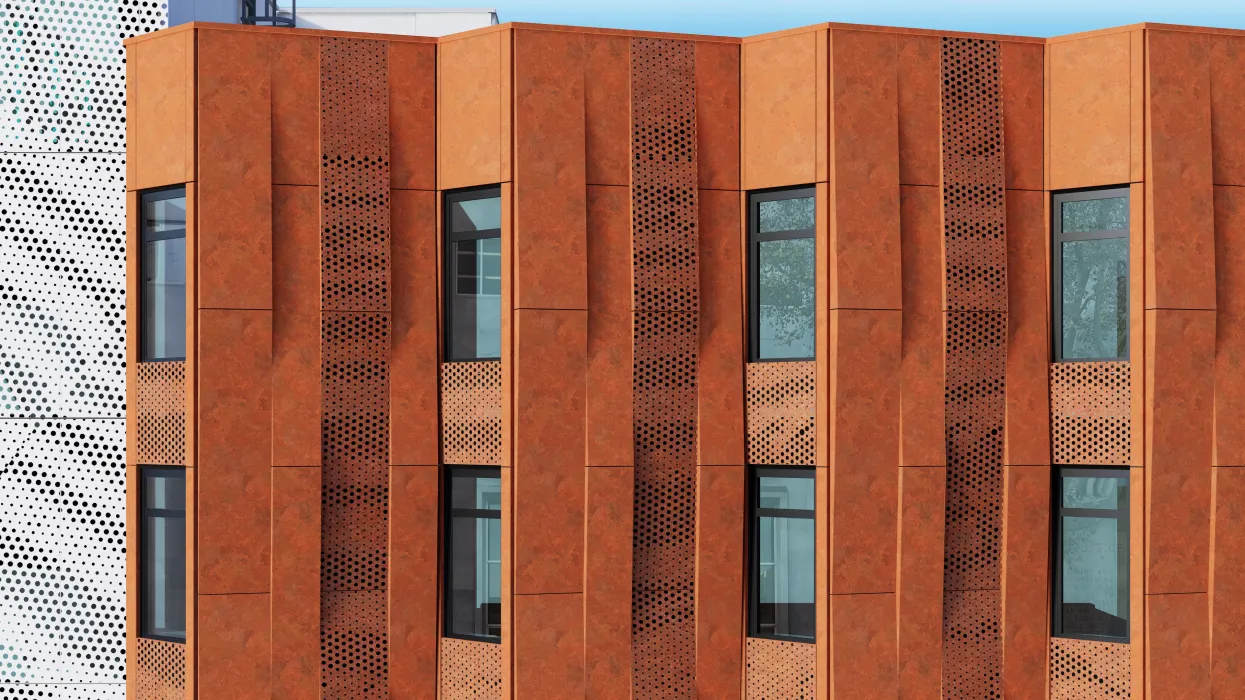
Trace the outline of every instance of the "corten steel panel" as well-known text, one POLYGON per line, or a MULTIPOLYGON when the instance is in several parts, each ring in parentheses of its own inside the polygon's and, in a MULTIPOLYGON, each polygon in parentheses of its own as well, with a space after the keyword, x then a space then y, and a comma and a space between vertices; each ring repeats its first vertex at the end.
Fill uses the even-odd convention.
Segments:
POLYGON ((747 468, 743 466, 701 466, 698 473, 696 605, 697 691, 698 697, 739 698, 743 677, 744 583, 745 492, 747 468))
POLYGON ((825 80, 825 67, 817 65, 818 32, 808 32, 745 44, 741 48, 741 189, 750 189, 811 183, 817 179, 818 117, 818 80, 825 80))
POLYGON ((131 444, 134 462, 140 464, 184 465, 186 454, 186 362, 146 362, 137 364, 134 398, 136 423, 135 437, 131 444))
POLYGON ((1146 697, 1154 699, 1207 700, 1211 699, 1210 634, 1207 614, 1209 602, 1207 593, 1177 595, 1146 595, 1145 626, 1146 657, 1145 661, 1146 697))
POLYGON ((272 199, 271 194, 272 172, 270 35, 263 33, 197 29, 197 208, 204 214, 198 223, 196 264, 198 308, 272 309, 271 262, 272 199))
POLYGON ((630 181, 629 144, 630 138, 629 69, 629 41, 626 37, 600 34, 586 34, 581 37, 584 56, 584 103, 586 172, 586 182, 590 185, 628 185, 630 181))
POLYGON ((437 127, 438 189, 447 189, 496 183, 507 179, 510 144, 509 119, 511 96, 505 87, 511 29, 507 28, 459 39, 447 39, 438 44, 437 127))
POLYGON ((435 698, 437 685, 438 609, 438 590, 439 496, 438 491, 439 469, 435 466, 395 466, 390 469, 389 589, 392 593, 389 599, 389 695, 394 698, 435 698))
POLYGON ((899 35, 897 39, 897 90, 899 157, 899 182, 906 185, 938 185, 940 173, 940 89, 941 85, 939 39, 933 36, 899 35))
POLYGON ((1147 312, 1146 391, 1146 498, 1147 594, 1206 592, 1208 583, 1211 494, 1211 448, 1213 440, 1214 311, 1157 310, 1147 312))
POLYGON ((514 309, 587 309, 586 178, 585 162, 584 49, 582 36, 576 33, 519 30, 514 33, 514 219, 512 280, 514 309))
POLYGON ((696 42, 696 83, 699 187, 707 189, 739 190, 740 184, 740 45, 732 43, 712 42, 696 42))
POLYGON ((391 241, 393 334, 390 364, 390 420, 391 424, 390 465, 436 465, 439 460, 438 336, 439 332, 437 272, 439 265, 435 193, 393 189, 392 194, 392 218, 391 241))
POLYGON ((1044 181, 1044 76, 1045 48, 1040 43, 1000 42, 999 66, 1002 101, 1006 185, 1009 189, 1042 190, 1044 181))
POLYGON ((689 697, 695 693, 695 612, 694 608, 697 378, 699 325, 698 310, 699 292, 695 46, 692 42, 634 38, 630 47, 631 64, 633 305, 633 423, 635 447, 632 662, 634 696, 689 697))
POLYGON ((268 700, 272 697, 270 665, 271 639, 270 594, 198 595, 196 615, 197 620, 196 697, 205 700, 268 700))
POLYGON ((588 212, 587 260, 592 273, 588 278, 588 305, 585 389, 585 434, 586 464, 590 466, 631 466, 634 462, 632 430, 632 384, 630 194, 625 188, 589 186, 587 192, 588 212))
POLYGON ((999 590, 977 590, 965 591, 947 590, 944 597, 943 610, 943 643, 942 678, 944 698, 1002 698, 1002 646, 1000 628, 1001 607, 999 590))
POLYGON ((830 595, 829 624, 832 630, 829 641, 830 669, 829 696, 836 699, 847 698, 866 700, 889 700, 898 697, 896 644, 897 624, 895 593, 860 595, 830 595))
POLYGON ((744 340, 741 238, 741 219, 738 192, 702 190, 700 194, 699 235, 701 306, 699 384, 699 409, 698 460, 700 464, 744 464, 744 340))
POLYGON ((1047 618, 1050 600, 1046 584, 1050 579, 1049 553, 1050 549, 1051 474, 1048 466, 1006 466, 1005 478, 1002 559, 1002 659, 1003 695, 1007 698, 1030 698, 1044 700, 1047 690, 1047 658, 1050 629, 1047 618))
POLYGON ((436 48, 434 44, 390 40, 388 44, 389 80, 389 136, 391 164, 391 186, 396 189, 435 190, 436 140, 436 48))
POLYGON ((133 673, 135 677, 135 696, 141 700, 186 700, 186 645, 152 639, 138 638, 133 673))
POLYGON ((1066 465, 1120 465, 1129 463, 1131 452, 1131 403, 1130 362, 1070 362, 1050 364, 1050 410, 1052 449, 1051 453, 1054 463, 1066 465))
POLYGON ((631 553, 634 485, 633 470, 628 467, 594 467, 586 470, 584 600, 584 667, 586 696, 595 700, 628 700, 631 696, 631 553))
POLYGON ((159 40, 138 43, 128 49, 135 73, 131 88, 132 94, 142 93, 142 100, 135 100, 129 116, 135 121, 134 141, 130 149, 134 162, 131 178, 127 178, 127 187, 135 190, 183 183, 194 179, 194 95, 195 91, 194 60, 194 32, 182 32, 159 40))
POLYGON ((320 55, 320 40, 314 36, 273 33, 268 35, 272 52, 271 84, 272 180, 273 184, 314 186, 319 184, 320 55))
POLYGON ((584 599, 582 594, 564 594, 515 595, 513 599, 514 683, 516 697, 553 698, 585 698, 584 653, 584 599))
MULTIPOLYGON (((1131 658, 1129 645, 1124 644, 1064 638, 1051 638, 1049 642, 1050 662, 1049 700, 1081 700, 1131 698, 1131 658)), ((1045 697, 1045 687, 1039 697, 1045 697)))
POLYGON ((273 186, 273 319, 271 384, 272 390, 272 465, 277 466, 320 466, 320 431, 319 380, 320 352, 318 295, 320 284, 319 206, 317 189, 311 187, 273 186))
POLYGON ((453 362, 441 364, 440 380, 442 429, 441 442, 445 464, 499 465, 502 443, 502 389, 501 362, 453 362))
POLYGON ((271 543, 270 461, 271 457, 271 311, 262 310, 204 310, 198 314, 198 468, 198 501, 197 588, 199 594, 252 593, 268 591, 271 543))
POLYGON ((439 661, 440 678, 439 682, 440 700, 477 700, 483 698, 501 698, 501 645, 450 638, 441 638, 439 661))
POLYGON ((816 693, 816 645, 760 638, 747 638, 745 655, 746 673, 745 700, 814 700, 816 693))
POLYGON ((900 697, 906 700, 941 700, 942 644, 943 565, 946 467, 900 468, 900 514, 898 547, 897 598, 898 687, 900 697))
POLYGON ((1245 105, 1245 37, 1221 35, 1213 37, 1210 54, 1212 156, 1213 162, 1213 180, 1216 185, 1245 185, 1245 129, 1239 116, 1245 105))
POLYGON ((875 32, 835 31, 831 40, 831 112, 830 157, 833 176, 830 180, 830 228, 829 246, 830 260, 829 304, 831 309, 901 309, 901 259, 898 132, 897 51, 896 35, 875 32))
POLYGON ((1146 208, 1145 295, 1146 309, 1213 309, 1215 304, 1214 221, 1209 52, 1211 36, 1196 33, 1147 30, 1146 208))
POLYGON ((1211 656, 1212 698, 1240 698, 1245 691, 1245 538, 1245 470, 1233 468, 1215 468, 1213 479, 1214 492, 1212 569, 1211 574, 1211 656))
POLYGON ((1216 309, 1216 338, 1214 392, 1214 441, 1213 464, 1224 466, 1245 466, 1245 412, 1245 191, 1235 187, 1215 187, 1215 233, 1216 309))
POLYGON ((816 362, 750 362, 745 365, 746 407, 745 415, 746 435, 746 463, 766 465, 813 465, 816 453, 816 362))
POLYGON ((515 311, 514 380, 514 488, 512 505, 514 594, 582 593, 584 530, 584 436, 586 313, 582 311, 524 309, 515 311))
POLYGON ((1006 367, 1005 464, 1039 465, 1050 464, 1049 359, 1050 355, 1049 316, 1050 296, 1047 291, 1047 252, 1049 236, 1045 217, 1046 195, 1040 191, 1007 190, 1008 333, 1006 367))
POLYGON ((906 466, 945 466, 946 452, 944 427, 945 405, 943 378, 945 361, 944 316, 943 311, 944 275, 939 190, 929 187, 902 186, 901 191, 902 286, 903 291, 900 417, 900 445, 899 464, 906 466))
POLYGON ((1131 116, 1132 68, 1130 35, 1126 31, 1048 44, 1049 66, 1047 85, 1049 116, 1049 189, 1055 189, 1120 184, 1131 180, 1131 116))
POLYGON ((320 606, 319 580, 321 515, 320 494, 320 469, 315 467, 284 467, 272 469, 272 548, 271 588, 272 650, 271 665, 273 696, 295 700, 318 700, 320 696, 319 638, 320 606))

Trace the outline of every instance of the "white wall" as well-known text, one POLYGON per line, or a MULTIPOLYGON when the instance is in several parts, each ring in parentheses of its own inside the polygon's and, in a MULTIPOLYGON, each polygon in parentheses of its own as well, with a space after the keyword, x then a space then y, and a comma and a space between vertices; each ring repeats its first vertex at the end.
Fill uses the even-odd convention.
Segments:
POLYGON ((442 10, 434 9, 379 8, 375 9, 319 8, 297 7, 297 27, 344 31, 427 36, 440 36, 489 26, 498 23, 496 11, 485 9, 442 10))

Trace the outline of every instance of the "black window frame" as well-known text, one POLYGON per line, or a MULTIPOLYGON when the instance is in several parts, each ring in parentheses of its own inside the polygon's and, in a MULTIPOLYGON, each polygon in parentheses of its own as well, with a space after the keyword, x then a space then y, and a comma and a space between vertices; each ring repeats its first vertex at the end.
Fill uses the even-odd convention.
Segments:
MULTIPOLYGON (((469 358, 453 356, 452 335, 454 320, 452 308, 452 296, 454 292, 453 262, 455 253, 455 243, 462 241, 497 239, 501 239, 501 228, 480 230, 469 232, 454 232, 452 228, 451 205, 458 202, 486 199, 501 198, 501 184, 496 184, 445 191, 443 198, 443 283, 442 288, 444 321, 442 330, 443 342, 443 362, 500 362, 501 357, 475 357, 469 358)), ((505 280, 501 281, 504 289, 505 280)), ((503 266, 502 275, 506 272, 503 266)))
POLYGON ((1085 188, 1054 192, 1051 199, 1052 245, 1052 355, 1055 362, 1125 362, 1130 360, 1132 324, 1131 313, 1126 313, 1127 323, 1125 333, 1129 340, 1123 357, 1099 358, 1064 358, 1063 350, 1062 243, 1067 242, 1116 239, 1121 237, 1125 242, 1125 268, 1128 281, 1125 300, 1126 305, 1131 304, 1132 291, 1131 246, 1131 189, 1128 185, 1103 187, 1085 188), (1064 233, 1062 229, 1062 204, 1070 202, 1118 198, 1122 196, 1125 200, 1128 219, 1124 229, 1071 233, 1064 233))
MULTIPOLYGON (((144 251, 147 243, 165 240, 186 239, 188 223, 178 230, 150 233, 147 228, 146 210, 148 202, 180 198, 186 199, 186 184, 178 184, 169 186, 144 190, 139 193, 138 232, 139 282, 139 312, 136 318, 139 324, 138 347, 139 360, 144 363, 165 362, 185 362, 186 356, 176 357, 152 358, 146 356, 147 340, 147 325, 145 321, 145 310, 149 303, 146 281, 147 260, 144 251)), ((187 260, 189 265, 190 250, 186 250, 187 260)), ((187 202, 187 216, 189 216, 189 203, 187 202)), ((187 331, 184 325, 183 334, 187 331)))
POLYGON ((443 637, 495 644, 500 644, 502 640, 501 636, 504 619, 499 622, 499 635, 472 635, 452 631, 453 618, 452 611, 452 577, 453 571, 451 567, 453 534, 453 520, 454 516, 501 520, 501 510, 455 508, 452 504, 452 476, 472 476, 478 478, 501 479, 501 467, 470 465, 446 465, 443 471, 443 503, 444 507, 442 556, 444 564, 441 578, 444 592, 442 603, 443 622, 441 631, 443 637))
MULTIPOLYGON (((798 186, 751 191, 748 195, 748 326, 748 362, 810 362, 816 360, 816 318, 812 327, 814 352, 808 357, 764 358, 759 357, 760 333, 759 294, 759 252, 761 243, 779 240, 814 239, 814 268, 816 264, 816 225, 810 229, 765 233, 759 232, 759 209, 762 202, 809 198, 813 199, 815 223, 818 204, 815 185, 802 185, 798 186)), ((816 279, 815 275, 813 295, 814 311, 817 307, 816 279)))
MULTIPOLYGON (((167 511, 173 515, 161 513, 162 517, 178 517, 179 511, 164 509, 152 509, 147 507, 147 488, 146 481, 148 476, 163 474, 180 476, 184 487, 188 472, 184 466, 159 465, 139 465, 138 470, 139 541, 138 548, 139 623, 137 637, 181 644, 187 643, 187 629, 191 611, 188 605, 183 613, 187 619, 183 620, 183 628, 181 636, 160 634, 148 631, 148 620, 149 602, 152 592, 147 584, 147 571, 149 566, 146 557, 149 532, 148 515, 153 511, 167 511)), ((182 545, 182 556, 183 566, 187 565, 189 552, 184 539, 182 545)), ((180 517, 186 522, 188 515, 188 502, 180 512, 180 517)), ((188 592, 191 584, 190 572, 184 572, 185 584, 188 592)), ((184 521, 183 532, 187 528, 184 521)))
POLYGON ((1052 602, 1051 637, 1115 643, 1130 643, 1133 626, 1132 612, 1131 585, 1132 532, 1130 511, 1134 496, 1131 481, 1131 470, 1127 467, 1056 465, 1054 471, 1052 514, 1052 602), (1124 581, 1121 588, 1129 594, 1125 604, 1130 613, 1126 621, 1127 633, 1121 637, 1067 632, 1063 631, 1063 591, 1062 524, 1064 515, 1075 517, 1087 517, 1123 521, 1126 543, 1124 550, 1125 561, 1120 568, 1124 581), (1102 509, 1063 508, 1063 479, 1067 477, 1093 477, 1125 479, 1129 484, 1127 504, 1113 511, 1102 509))
MULTIPOLYGON (((760 491, 759 482, 762 477, 804 478, 810 480, 816 494, 816 468, 800 466, 752 465, 749 470, 746 492, 748 517, 747 532, 748 567, 747 636, 751 638, 768 639, 799 643, 816 643, 815 635, 807 637, 792 635, 766 633, 760 632, 758 610, 760 586, 760 521, 762 517, 775 517, 816 520, 818 510, 761 508, 759 504, 760 491)), ((814 587, 817 573, 814 565, 814 587)))

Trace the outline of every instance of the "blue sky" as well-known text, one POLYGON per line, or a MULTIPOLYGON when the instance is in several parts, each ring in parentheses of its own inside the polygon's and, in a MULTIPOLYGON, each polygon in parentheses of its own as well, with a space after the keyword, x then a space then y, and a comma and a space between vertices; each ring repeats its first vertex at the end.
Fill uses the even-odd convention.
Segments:
POLYGON ((830 21, 1039 36, 1048 36, 1145 21, 1225 27, 1245 29, 1245 0, 851 0, 551 0, 400 0, 300 0, 303 6, 364 7, 402 6, 496 8, 501 20, 737 36, 755 34, 825 21, 830 21))

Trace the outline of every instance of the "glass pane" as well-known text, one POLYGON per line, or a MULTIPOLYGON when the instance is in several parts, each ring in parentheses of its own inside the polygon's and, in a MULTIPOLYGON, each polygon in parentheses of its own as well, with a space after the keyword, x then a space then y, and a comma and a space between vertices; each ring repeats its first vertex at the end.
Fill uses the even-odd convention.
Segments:
POLYGON ((180 237, 144 242, 142 249, 142 351, 144 361, 185 358, 186 276, 185 238, 180 237))
POLYGON ((144 506, 141 537, 142 605, 142 635, 178 640, 185 640, 186 592, 186 570, 185 489, 184 472, 164 472, 143 476, 144 506))
POLYGON ((1062 359, 1120 359, 1128 357, 1128 261, 1127 240, 1123 238, 1069 242, 1062 243, 1062 359))
POLYGON ((789 359, 812 358, 814 354, 815 241, 811 238, 759 242, 757 290, 759 315, 757 359, 789 359))
POLYGON ((1078 233, 1113 230, 1126 230, 1128 226, 1128 199, 1124 196, 1111 198, 1065 202, 1061 206, 1063 233, 1078 233))
POLYGON ((1128 479, 1119 477, 1085 477, 1063 476, 1062 481, 1062 492, 1063 508, 1076 508, 1114 510, 1126 509, 1128 505, 1128 479))
POLYGON ((501 205, 499 196, 490 198, 453 202, 450 208, 450 214, 451 232, 469 232, 500 229, 501 205))
POLYGON ((183 231, 186 227, 186 205, 184 195, 175 197, 157 198, 159 195, 144 197, 143 216, 144 231, 148 233, 162 233, 174 231, 183 231))
POLYGON ((814 478, 784 477, 776 477, 760 476, 759 481, 758 506, 762 508, 769 508, 815 510, 815 482, 814 478))
POLYGON ((810 197, 759 202, 758 221, 758 232, 765 233, 815 229, 814 197, 810 197))
POLYGON ((472 636, 496 636, 500 634, 500 519, 452 516, 450 525, 448 562, 450 579, 448 604, 449 630, 452 634, 472 636))
POLYGON ((815 532, 813 519, 772 518, 761 517, 758 524, 758 549, 757 632, 763 635, 778 635, 811 638, 815 635, 815 532))
POLYGON ((451 508, 500 510, 500 501, 501 495, 500 478, 483 477, 472 475, 451 475, 451 508))
POLYGON ((488 238, 454 243, 452 292, 450 298, 450 324, 449 352, 451 359, 462 360, 498 358, 500 354, 501 322, 501 287, 500 238, 488 238))
POLYGON ((1092 518, 1067 516, 1062 518, 1062 624, 1064 633, 1124 637, 1128 636, 1128 542, 1126 521, 1113 518, 1092 518))

